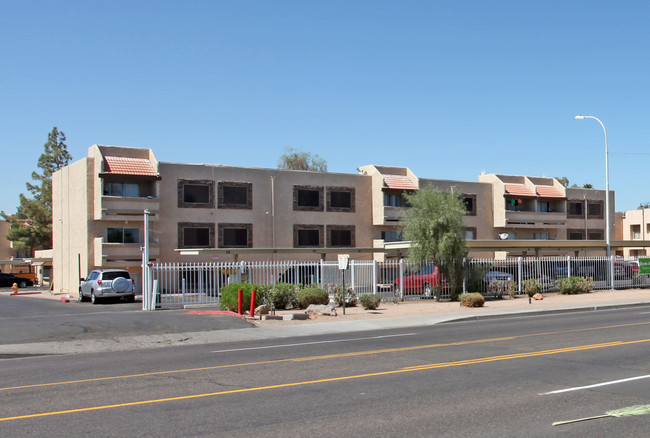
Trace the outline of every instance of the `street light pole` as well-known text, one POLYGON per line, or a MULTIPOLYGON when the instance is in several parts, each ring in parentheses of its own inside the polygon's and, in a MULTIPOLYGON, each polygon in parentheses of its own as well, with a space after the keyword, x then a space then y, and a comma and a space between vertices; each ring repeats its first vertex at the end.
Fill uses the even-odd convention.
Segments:
POLYGON ((574 119, 580 120, 589 119, 593 119, 597 121, 602 127, 604 132, 605 138, 605 164, 606 186, 605 208, 606 232, 606 254, 608 258, 610 258, 611 252, 610 227, 610 223, 609 194, 609 170, 608 147, 607 132, 605 127, 601 120, 594 116, 590 116, 576 115, 574 119))

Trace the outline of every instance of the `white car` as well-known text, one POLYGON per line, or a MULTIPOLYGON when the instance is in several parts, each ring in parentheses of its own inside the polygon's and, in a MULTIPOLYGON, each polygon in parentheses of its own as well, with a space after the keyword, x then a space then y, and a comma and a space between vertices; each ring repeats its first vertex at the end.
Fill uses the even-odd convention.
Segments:
POLYGON ((124 297, 129 302, 134 302, 135 298, 135 290, 134 279, 130 276, 129 272, 123 269, 106 269, 102 270, 94 270, 89 273, 86 279, 82 278, 79 290, 79 302, 89 299, 93 304, 97 304, 98 300, 105 298, 120 297, 124 297))

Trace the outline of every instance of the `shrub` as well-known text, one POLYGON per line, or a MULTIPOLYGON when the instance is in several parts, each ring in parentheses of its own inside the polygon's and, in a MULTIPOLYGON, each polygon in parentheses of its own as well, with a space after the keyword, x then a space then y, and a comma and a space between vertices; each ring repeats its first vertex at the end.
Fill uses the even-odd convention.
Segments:
POLYGON ((320 304, 325 305, 329 303, 329 296, 326 290, 312 287, 313 288, 306 288, 298 291, 297 296, 298 305, 303 309, 307 307, 312 304, 320 304))
POLYGON ((593 279, 589 278, 579 277, 569 277, 567 278, 560 278, 556 280, 558 285, 559 290, 561 294, 574 294, 587 293, 591 291, 593 287, 593 279))
POLYGON ((647 277, 645 274, 641 274, 635 273, 637 274, 634 274, 632 279, 633 285, 633 287, 638 288, 647 288, 648 286, 647 280, 646 282, 647 277))
POLYGON ((278 283, 271 286, 266 293, 266 301, 276 309, 290 309, 298 306, 297 293, 299 286, 287 283, 278 283))
MULTIPOLYGON (((251 292, 254 290, 258 291, 261 288, 257 285, 244 282, 237 282, 225 286, 221 289, 220 302, 220 307, 222 310, 237 311, 238 299, 238 290, 243 290, 243 310, 249 310, 251 302, 251 292)), ((256 295, 256 306, 263 302, 263 293, 261 293, 256 295)))
POLYGON ((364 294, 359 297, 359 301, 365 310, 372 310, 377 309, 381 301, 381 296, 373 294, 364 294))
POLYGON ((524 292, 526 292, 529 297, 531 297, 538 293, 541 293, 543 289, 543 284, 535 279, 531 278, 526 280, 523 283, 524 292))
POLYGON ((498 280, 500 281, 495 281, 488 283, 487 288, 488 292, 492 294, 497 298, 501 299, 505 293, 510 291, 512 282, 508 281, 498 280))
POLYGON ((485 299, 482 294, 478 293, 466 293, 460 295, 460 305, 468 307, 481 307, 485 304, 485 299))
POLYGON ((335 288, 334 298, 336 302, 337 306, 342 307, 344 302, 347 307, 355 307, 357 304, 357 300, 356 293, 352 289, 348 289, 344 292, 343 286, 337 285, 335 288))

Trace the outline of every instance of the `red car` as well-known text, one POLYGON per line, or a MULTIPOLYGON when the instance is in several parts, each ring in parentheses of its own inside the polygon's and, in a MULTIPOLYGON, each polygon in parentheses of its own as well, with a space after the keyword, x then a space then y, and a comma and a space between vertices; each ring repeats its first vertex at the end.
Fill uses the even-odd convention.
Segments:
POLYGON ((404 284, 402 285, 399 277, 394 280, 393 289, 395 296, 399 296, 400 293, 407 294, 423 294, 424 297, 431 298, 434 296, 434 288, 440 285, 440 275, 437 267, 431 264, 420 266, 408 274, 403 276, 403 280, 404 284))

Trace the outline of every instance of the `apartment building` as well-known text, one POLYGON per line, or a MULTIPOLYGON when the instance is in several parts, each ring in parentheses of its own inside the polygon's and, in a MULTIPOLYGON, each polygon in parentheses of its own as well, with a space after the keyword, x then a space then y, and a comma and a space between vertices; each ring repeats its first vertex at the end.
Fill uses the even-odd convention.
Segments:
MULTIPOLYGON (((120 267, 128 269, 137 280, 140 276, 141 250, 144 240, 144 210, 148 210, 150 260, 164 262, 230 261, 240 252, 247 250, 246 259, 336 259, 336 253, 355 248, 373 248, 379 251, 388 243, 400 240, 406 206, 403 195, 427 186, 458 193, 467 208, 465 223, 467 240, 529 239, 603 239, 605 223, 603 217, 604 191, 563 188, 555 179, 506 175, 481 175, 476 182, 418 178, 409 168, 373 165, 360 166, 357 174, 330 173, 248 168, 211 164, 159 163, 151 149, 93 145, 86 156, 53 174, 53 273, 54 291, 77 292, 79 279, 96 267, 120 267), (177 249, 215 248, 221 251, 208 255, 180 256, 177 249), (300 254, 286 253, 298 249, 300 254)), ((369 251, 354 257, 381 259, 386 255, 369 251)))
MULTIPOLYGON (((623 213, 621 230, 622 234, 621 238, 624 240, 636 241, 645 243, 650 239, 650 209, 644 208, 645 209, 628 210, 623 213)), ((647 248, 643 246, 638 247, 627 247, 623 248, 623 256, 648 256, 647 248)))

